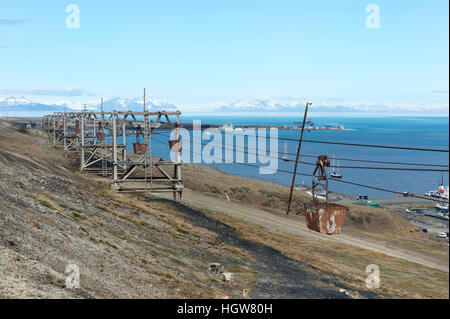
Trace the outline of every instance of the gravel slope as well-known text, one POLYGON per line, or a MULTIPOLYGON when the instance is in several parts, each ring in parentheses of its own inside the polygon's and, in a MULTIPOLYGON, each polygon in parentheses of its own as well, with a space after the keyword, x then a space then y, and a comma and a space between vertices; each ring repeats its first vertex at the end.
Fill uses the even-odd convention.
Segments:
POLYGON ((0 238, 0 298, 241 298, 243 289, 250 289, 250 298, 350 298, 338 290, 339 286, 330 276, 289 258, 273 248, 241 238, 231 227, 192 209, 166 202, 142 201, 130 196, 112 193, 107 185, 68 170, 71 161, 63 157, 60 151, 53 150, 37 132, 18 131, 15 127, 0 121, 0 238), (66 289, 66 266, 76 264, 80 269, 80 289, 66 289), (222 263, 226 271, 235 272, 235 280, 230 283, 223 282, 220 276, 209 272, 208 264, 212 262, 222 263), (30 158, 29 152, 36 140, 38 145, 30 158))

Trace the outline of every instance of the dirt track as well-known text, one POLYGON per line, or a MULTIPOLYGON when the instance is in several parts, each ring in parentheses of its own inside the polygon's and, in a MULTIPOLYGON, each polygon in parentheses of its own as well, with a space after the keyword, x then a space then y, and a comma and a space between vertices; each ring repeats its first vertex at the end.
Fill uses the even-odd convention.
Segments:
MULTIPOLYGON (((329 236, 311 231, 307 228, 304 218, 296 216, 284 216, 279 214, 257 209, 233 202, 229 202, 223 199, 202 194, 185 189, 183 193, 183 202, 194 207, 228 215, 269 229, 278 231, 292 235, 314 238, 318 240, 324 240, 331 241, 345 245, 365 249, 384 254, 388 256, 401 259, 442 271, 449 272, 449 263, 442 260, 433 260, 428 256, 416 252, 394 247, 389 243, 390 247, 385 247, 383 240, 376 240, 362 237, 352 233, 346 232, 340 235, 329 236)), ((167 196, 159 195, 159 196, 167 198, 167 196)))

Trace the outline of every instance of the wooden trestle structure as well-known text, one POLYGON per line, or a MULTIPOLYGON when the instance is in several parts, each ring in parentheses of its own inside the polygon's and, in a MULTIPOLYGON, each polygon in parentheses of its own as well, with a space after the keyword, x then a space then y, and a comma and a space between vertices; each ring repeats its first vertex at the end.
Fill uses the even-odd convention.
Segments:
POLYGON ((169 142, 169 146, 180 142, 180 111, 171 112, 161 111, 150 112, 146 111, 140 112, 127 111, 99 112, 83 111, 81 112, 58 112, 42 117, 41 128, 53 142, 54 147, 63 149, 65 156, 74 156, 79 157, 80 171, 84 173, 90 173, 110 179, 112 188, 120 192, 140 192, 145 193, 172 192, 175 200, 181 199, 183 188, 181 173, 181 148, 170 149, 175 153, 174 160, 158 158, 152 155, 151 138, 161 126, 172 129, 174 140, 169 142), (136 141, 133 145, 134 154, 127 154, 127 135, 136 134, 136 141))

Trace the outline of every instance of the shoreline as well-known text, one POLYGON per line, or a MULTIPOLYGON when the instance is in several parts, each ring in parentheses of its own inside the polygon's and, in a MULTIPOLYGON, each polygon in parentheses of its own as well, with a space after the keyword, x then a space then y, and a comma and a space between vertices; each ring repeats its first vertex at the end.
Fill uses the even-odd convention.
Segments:
MULTIPOLYGON (((281 130, 299 130, 302 128, 298 126, 286 125, 233 125, 229 128, 240 129, 258 129, 262 128, 267 129, 271 129, 275 128, 281 130)), ((336 127, 328 126, 305 126, 304 130, 311 131, 357 131, 357 129, 347 128, 340 126, 336 127)), ((8 120, 13 122, 17 124, 26 126, 28 124, 37 125, 41 118, 30 118, 8 117, 4 118, 0 117, 0 119, 8 120)), ((223 124, 207 123, 201 123, 202 129, 217 128, 222 130, 229 127, 223 124)), ((180 127, 190 130, 193 130, 195 124, 191 123, 181 122, 180 127)), ((159 128, 155 128, 155 130, 163 130, 167 129, 168 125, 163 124, 159 128)))

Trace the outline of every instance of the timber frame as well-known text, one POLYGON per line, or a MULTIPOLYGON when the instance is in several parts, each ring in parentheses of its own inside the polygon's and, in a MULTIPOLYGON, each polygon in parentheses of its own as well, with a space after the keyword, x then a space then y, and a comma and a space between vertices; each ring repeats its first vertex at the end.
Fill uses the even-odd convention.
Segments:
POLYGON ((110 179, 112 188, 120 192, 138 192, 143 193, 172 192, 175 200, 181 199, 183 184, 181 176, 181 163, 180 149, 171 150, 174 154, 173 159, 158 159, 152 155, 151 136, 161 125, 172 130, 174 140, 169 142, 180 142, 180 111, 169 112, 163 111, 148 112, 150 111, 139 112, 127 111, 97 112, 85 110, 81 112, 58 112, 42 117, 41 128, 53 142, 54 148, 63 148, 65 156, 74 155, 79 159, 81 173, 90 173, 110 179), (127 137, 132 134, 142 135, 144 151, 137 151, 134 144, 135 153, 131 155, 127 154, 128 141, 127 137))

